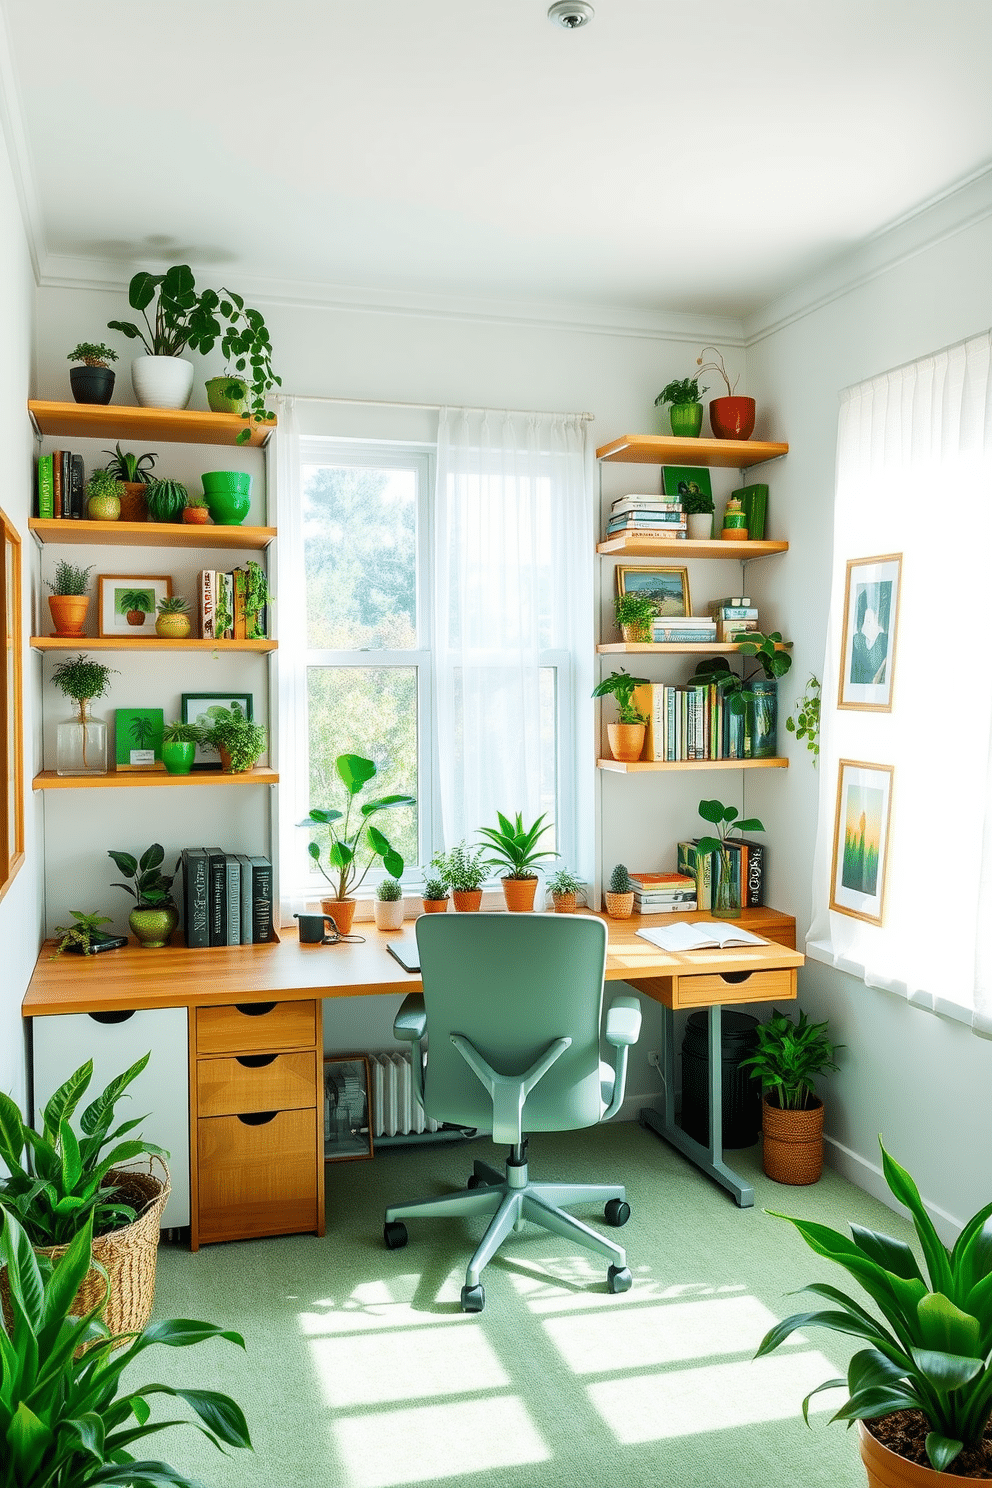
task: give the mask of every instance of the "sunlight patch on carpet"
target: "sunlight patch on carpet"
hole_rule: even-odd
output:
[[[333,1408],[431,1398],[506,1387],[510,1380],[480,1328],[451,1327],[447,1328],[316,1339],[311,1341],[312,1356],[326,1403]]]
[[[620,1444],[631,1445],[722,1430],[795,1417],[801,1421],[801,1400],[825,1380],[837,1377],[837,1369],[818,1351],[805,1351],[797,1354],[673,1371],[589,1385],[588,1398]],[[834,1411],[846,1395],[839,1389],[816,1396],[810,1405],[810,1412]]]
[[[422,1280],[420,1272],[400,1274],[386,1281],[378,1280],[360,1284],[344,1297],[322,1299],[315,1305],[324,1311],[306,1310],[298,1314],[300,1331],[307,1337],[375,1330],[379,1332],[385,1327],[408,1328],[412,1326],[438,1325],[450,1327],[457,1322],[471,1324],[472,1316],[460,1312],[460,1294],[464,1279],[464,1265],[450,1272],[431,1297],[432,1302],[440,1306],[451,1303],[451,1311],[434,1313],[425,1311],[418,1293]]]
[[[511,1282],[518,1296],[538,1315],[601,1308],[606,1292],[606,1280],[602,1264],[589,1257],[550,1257],[533,1263],[514,1258]],[[730,1295],[745,1292],[744,1283],[716,1287],[706,1282],[671,1283],[652,1276],[650,1266],[632,1266],[633,1284],[631,1291],[609,1298],[612,1309],[640,1305],[645,1303]]]
[[[335,1423],[332,1429],[336,1448],[346,1474],[340,1488],[396,1488],[403,1484],[447,1478],[475,1472],[480,1474],[547,1461],[551,1456],[519,1398],[510,1397],[355,1416]]]
[[[545,1320],[544,1327],[568,1367],[576,1374],[604,1373],[728,1354],[755,1352],[767,1331],[779,1320],[775,1314],[749,1294],[744,1296],[619,1309],[604,1307],[598,1315],[584,1314]]]

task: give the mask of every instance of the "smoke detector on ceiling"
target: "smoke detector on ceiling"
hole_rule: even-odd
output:
[[[567,30],[575,30],[588,24],[595,17],[592,5],[583,0],[555,0],[548,12],[549,20]]]

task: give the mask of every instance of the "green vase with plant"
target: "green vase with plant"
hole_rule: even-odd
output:
[[[645,594],[635,591],[618,595],[614,601],[615,619],[626,644],[640,644],[651,643],[653,634],[653,622],[656,612],[654,604]]]
[[[171,889],[176,873],[164,874],[161,869],[165,854],[161,844],[154,843],[137,859],[129,853],[108,849],[108,853],[124,876],[133,879],[133,886],[126,883],[116,883],[111,886],[122,888],[136,899],[136,906],[129,914],[129,926],[143,948],[160,948],[168,944],[171,935],[178,923],[179,916],[171,896]]]
[[[708,389],[699,389],[698,376],[669,381],[655,400],[655,407],[670,405],[669,417],[672,435],[676,437],[698,437],[701,429],[703,413],[702,396]]]
[[[483,886],[488,876],[484,847],[471,848],[464,839],[447,852],[436,852],[431,861],[431,866],[444,886],[451,891],[456,912],[477,912],[481,904]]]
[[[80,654],[57,664],[52,673],[51,682],[77,705],[77,716],[58,725],[56,733],[57,745],[56,770],[58,775],[107,774],[107,747],[106,724],[89,712],[91,700],[104,696],[108,689],[110,676],[118,673],[114,669]]]
[[[731,844],[735,835],[747,832],[764,832],[763,824],[756,818],[741,819],[736,807],[725,805],[714,799],[700,801],[698,807],[699,815],[717,828],[718,836],[704,835],[697,840],[698,854],[714,854],[714,878],[712,914],[719,917],[734,918],[740,914],[742,906],[742,887],[739,874],[740,855],[732,852]]]
[[[512,819],[497,811],[498,827],[480,827],[479,834],[486,839],[485,849],[489,854],[486,865],[501,870],[501,880],[508,910],[532,910],[538,878],[535,869],[539,862],[560,856],[555,850],[538,847],[541,837],[553,827],[552,823],[545,824],[546,813],[542,813],[529,828],[525,826],[520,811]]]
[[[53,579],[44,581],[51,592],[48,602],[55,628],[55,636],[82,637],[89,605],[88,593],[92,564],[84,568],[63,560],[57,563]]]
[[[177,721],[164,724],[162,738],[162,760],[168,773],[175,775],[189,775],[193,765],[197,745],[202,742],[203,731],[199,725]]]
[[[126,493],[122,482],[107,469],[99,468],[92,472],[84,487],[88,520],[103,521],[118,521],[121,515],[121,502]]]
[[[70,368],[70,384],[75,402],[82,404],[105,405],[110,403],[115,383],[115,370],[109,365],[118,359],[116,351],[101,343],[80,342],[67,355],[67,361],[81,364]]]
[[[613,672],[593,688],[592,697],[599,698],[613,696],[617,710],[617,721],[606,727],[612,755],[616,760],[624,762],[635,762],[639,759],[644,746],[647,721],[647,716],[634,704],[633,695],[635,687],[646,684],[648,679],[632,676],[623,668]]]

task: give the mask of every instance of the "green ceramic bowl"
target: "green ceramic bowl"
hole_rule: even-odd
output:
[[[220,525],[240,525],[250,509],[250,496],[247,492],[227,491],[211,491],[204,488],[205,503],[215,524]]]
[[[249,496],[252,478],[250,473],[238,471],[216,471],[204,473],[201,478],[204,491],[207,495],[213,492],[236,492]]]

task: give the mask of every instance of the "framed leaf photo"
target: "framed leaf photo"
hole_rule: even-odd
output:
[[[847,566],[838,708],[867,711],[891,711],[902,558],[901,553],[849,560]]]
[[[880,926],[883,922],[885,885],[889,852],[893,767],[841,759],[839,763],[829,906],[836,912]]]
[[[660,617],[684,617],[691,614],[687,567],[663,567],[657,568],[617,566],[618,594],[643,594],[652,602],[656,615]]]

